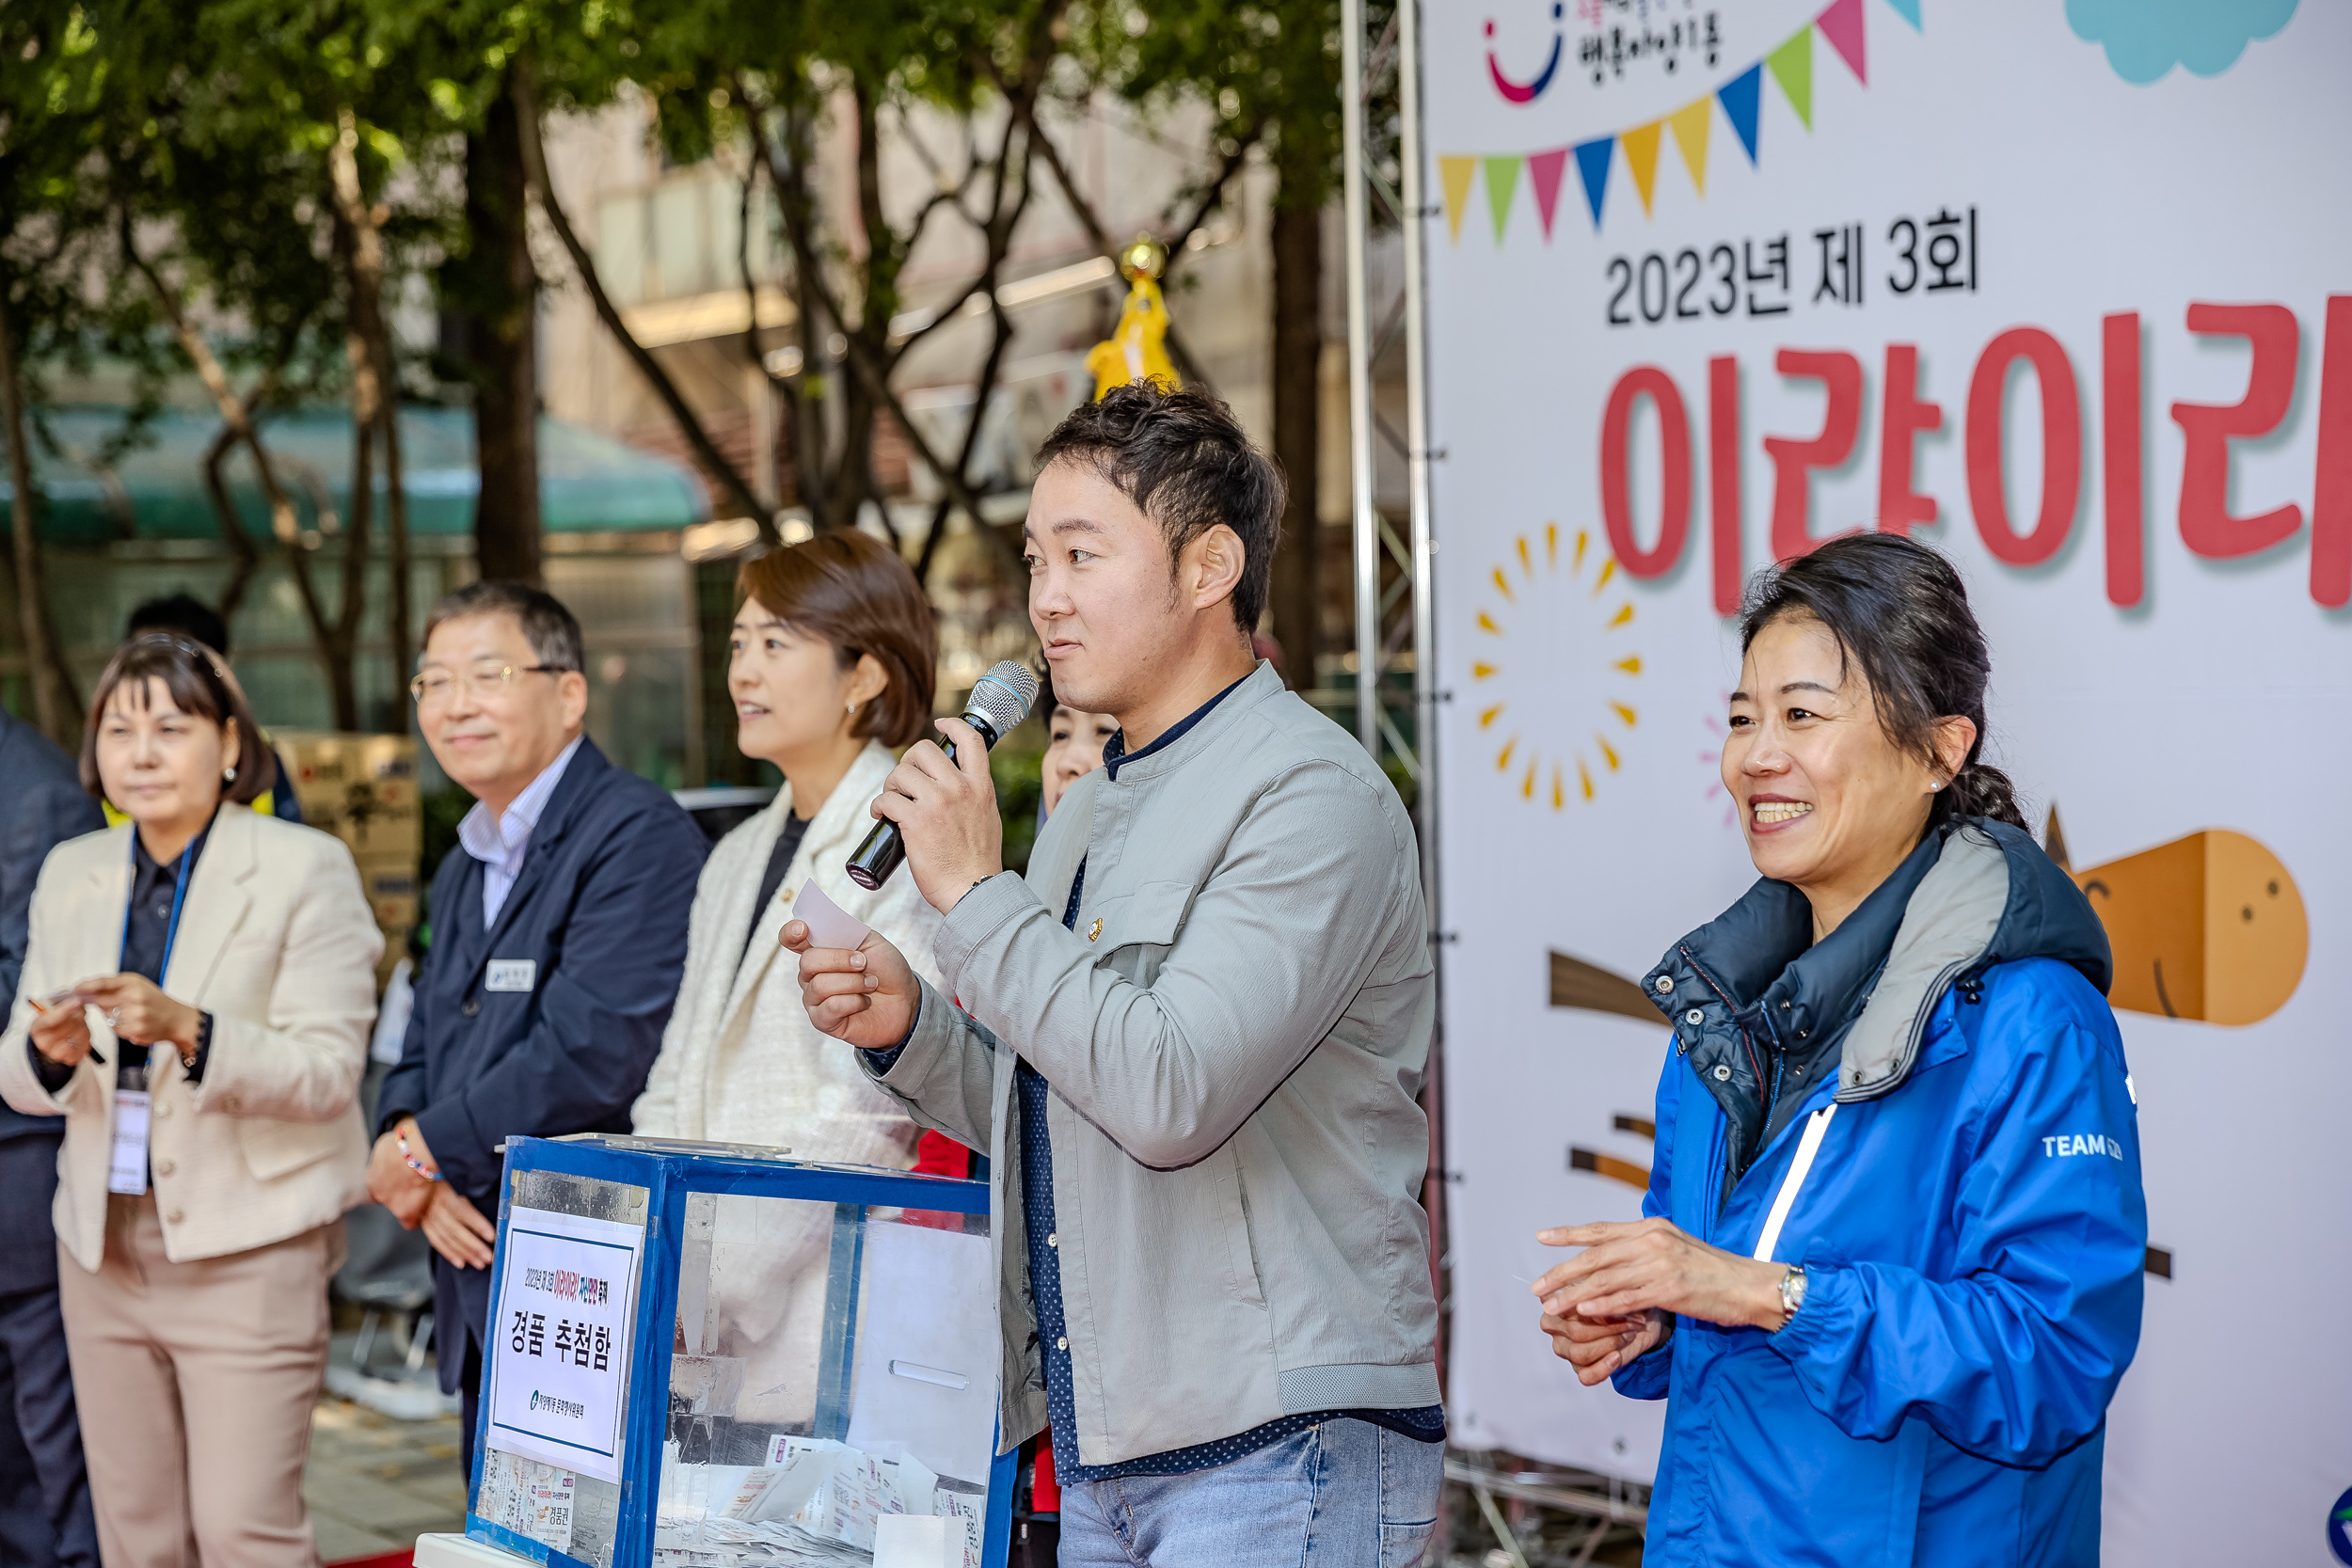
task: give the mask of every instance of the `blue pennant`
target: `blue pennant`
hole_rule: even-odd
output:
[[[1887,0],[1891,7],[1916,30],[1922,30],[1920,8],[1921,0]]]
[[[1717,96],[1741,142],[1753,166],[1756,162],[1761,71],[1760,62],[1719,88]]]
[[[1607,135],[1577,145],[1574,150],[1581,183],[1597,230],[1599,224],[1615,140],[1615,135]]]

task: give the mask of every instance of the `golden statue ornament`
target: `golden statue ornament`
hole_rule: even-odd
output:
[[[1183,385],[1164,344],[1168,325],[1167,309],[1158,281],[1166,268],[1167,249],[1147,233],[1139,233],[1118,255],[1118,269],[1131,286],[1112,337],[1094,345],[1084,363],[1095,379],[1095,401],[1115,388],[1148,378],[1173,391]]]

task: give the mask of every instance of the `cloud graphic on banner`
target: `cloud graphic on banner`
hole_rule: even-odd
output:
[[[2216,77],[2236,62],[2250,41],[2268,39],[2280,31],[2296,11],[2297,0],[2068,0],[2065,8],[2069,27],[2082,40],[2102,44],[2111,68],[2127,83],[2146,86],[2165,76],[2176,63],[2201,77]]]

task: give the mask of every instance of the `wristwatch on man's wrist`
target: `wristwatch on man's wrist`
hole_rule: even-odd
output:
[[[1802,1266],[1789,1265],[1778,1284],[1780,1299],[1785,1315],[1783,1326],[1796,1316],[1804,1304],[1807,1287],[1807,1277]]]

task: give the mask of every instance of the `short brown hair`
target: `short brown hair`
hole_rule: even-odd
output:
[[[148,633],[133,638],[117,652],[102,674],[91,698],[80,758],[80,777],[87,793],[103,800],[103,784],[97,764],[97,740],[102,719],[116,689],[129,683],[144,706],[148,679],[161,680],[179,710],[200,717],[236,733],[240,748],[235,778],[223,790],[224,800],[247,805],[276,784],[274,757],[243,697],[215,655],[185,637],[167,633]]]
[[[862,654],[873,655],[888,681],[882,694],[861,711],[852,732],[898,748],[923,737],[932,716],[936,680],[937,637],[931,608],[914,574],[896,551],[863,533],[842,529],[746,561],[738,573],[738,603],[753,599],[796,631],[833,644],[844,670],[853,666]]]
[[[1229,405],[1210,394],[1168,388],[1149,378],[1123,385],[1072,411],[1049,436],[1037,453],[1040,472],[1058,459],[1084,463],[1118,488],[1160,527],[1169,552],[1171,575],[1187,545],[1220,522],[1232,529],[1245,546],[1244,567],[1231,595],[1232,613],[1244,635],[1254,632],[1267,600],[1287,490],[1279,466],[1253,445]]]

